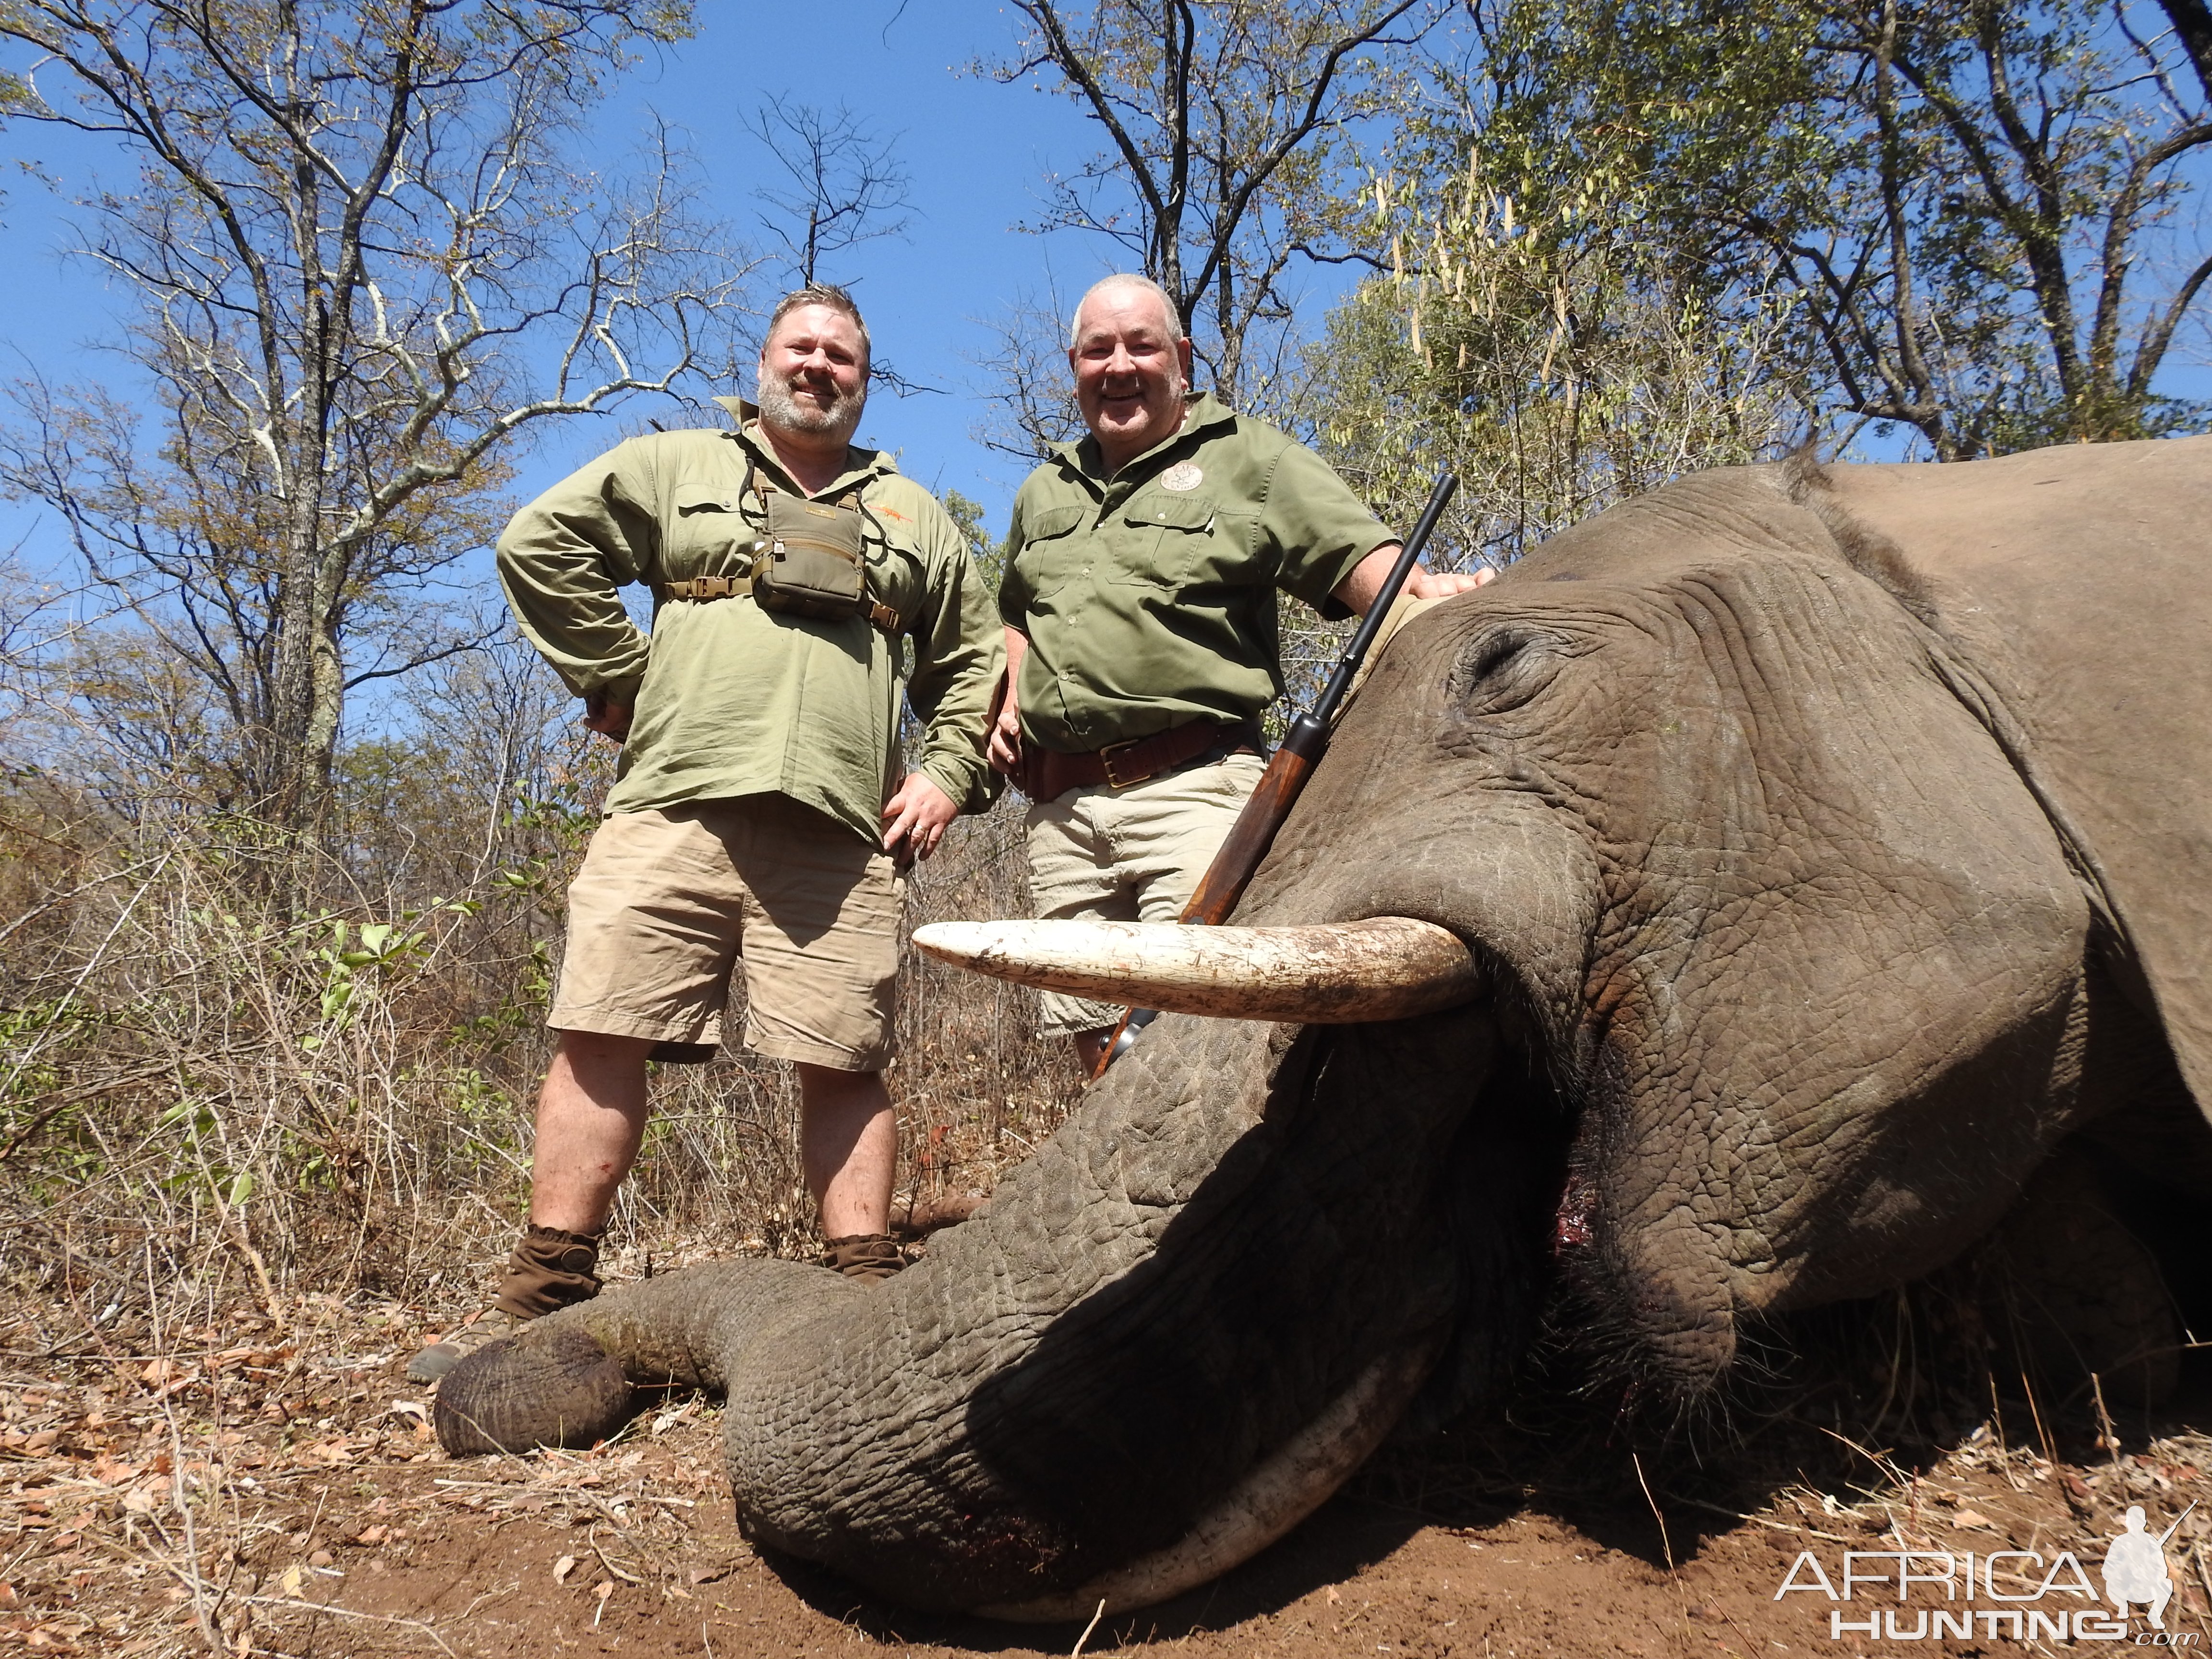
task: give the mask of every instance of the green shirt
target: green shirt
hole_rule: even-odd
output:
[[[748,594],[706,602],[669,599],[659,584],[744,573],[761,513],[744,485],[750,459],[781,490],[799,493],[737,399],[720,399],[747,425],[740,431],[684,430],[631,439],[562,481],[515,515],[497,545],[498,572],[524,634],[579,696],[609,686],[618,702],[635,692],[635,715],[607,811],[634,811],[764,793],[787,794],[879,842],[881,808],[902,777],[898,714],[902,690],[924,729],[917,766],[956,802],[975,804],[986,775],[983,727],[1004,649],[963,535],[935,501],[878,451],[852,448],[845,473],[817,499],[831,500],[860,482],[869,592],[901,617],[896,641],[861,617],[833,623],[762,611]],[[629,620],[617,590],[633,581],[656,586],[656,615],[650,639]],[[903,658],[910,638],[915,659],[908,683]]]
[[[1060,447],[1024,481],[1015,502],[999,601],[1002,618],[1030,639],[1017,690],[1025,738],[1051,750],[1086,752],[1205,718],[1229,722],[1255,715],[1282,691],[1274,593],[1280,587],[1318,608],[1368,553],[1395,538],[1321,459],[1280,431],[1226,409],[1209,395],[1198,398],[1179,432],[1106,478],[1094,438]]]

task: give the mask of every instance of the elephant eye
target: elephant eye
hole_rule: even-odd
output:
[[[1473,712],[1496,712],[1521,705],[1540,690],[1557,661],[1557,640],[1545,632],[1510,623],[1489,630],[1469,642],[1453,676],[1453,694]]]

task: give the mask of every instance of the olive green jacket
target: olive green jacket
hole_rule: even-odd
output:
[[[1229,722],[1255,715],[1282,691],[1275,592],[1281,588],[1318,608],[1369,552],[1396,538],[1318,456],[1277,429],[1230,410],[1207,394],[1196,399],[1178,433],[1106,478],[1094,438],[1060,447],[1026,479],[1016,499],[999,600],[1002,619],[1030,640],[1016,689],[1025,740],[1060,752],[1091,751],[1205,718]]]
[[[524,634],[580,696],[605,687],[617,702],[635,699],[635,714],[607,811],[635,811],[764,793],[787,794],[878,842],[881,808],[902,776],[898,726],[902,690],[922,728],[916,765],[956,802],[979,806],[985,798],[984,723],[1004,654],[980,577],[959,530],[933,499],[879,452],[854,447],[846,473],[817,499],[830,500],[860,483],[869,593],[900,616],[897,640],[860,617],[830,623],[761,611],[749,594],[704,602],[669,599],[665,583],[744,573],[760,512],[744,487],[749,459],[783,491],[799,493],[753,424],[751,406],[724,398],[745,429],[678,431],[631,439],[563,480],[515,515],[497,545],[499,575]],[[634,582],[655,587],[655,618],[649,639],[629,617],[618,590]]]

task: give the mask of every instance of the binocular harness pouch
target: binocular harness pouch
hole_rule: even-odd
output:
[[[753,596],[762,609],[834,622],[851,617],[866,607],[866,575],[860,513],[844,501],[825,503],[768,489],[755,477],[757,487],[766,518],[763,544],[756,555],[751,578]]]
[[[666,584],[666,592],[673,599],[700,601],[733,597],[749,586],[756,603],[763,610],[836,623],[860,615],[886,634],[896,635],[902,621],[895,611],[872,599],[867,590],[860,489],[855,487],[831,503],[773,489],[749,464],[746,489],[758,501],[764,530],[750,545],[750,575],[705,577]]]

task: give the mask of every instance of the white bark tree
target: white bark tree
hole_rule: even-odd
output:
[[[516,441],[538,423],[732,372],[742,263],[722,246],[662,135],[630,181],[580,169],[568,160],[581,118],[632,54],[690,33],[684,0],[539,0],[526,8],[471,0],[6,0],[0,37],[25,49],[8,116],[112,138],[137,177],[92,194],[87,254],[137,290],[140,308],[126,343],[155,392],[149,410],[103,391],[18,386],[24,416],[0,453],[0,483],[59,510],[94,579],[110,586],[167,650],[211,687],[228,743],[229,806],[295,829],[318,820],[349,690],[466,648],[480,630],[422,599],[440,569],[495,534]]]

